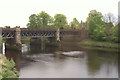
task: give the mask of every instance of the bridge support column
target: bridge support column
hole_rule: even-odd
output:
[[[57,42],[60,42],[60,29],[58,27],[56,34],[56,38]]]
[[[20,26],[16,26],[15,39],[16,44],[21,45],[21,34],[20,36],[21,33]]]

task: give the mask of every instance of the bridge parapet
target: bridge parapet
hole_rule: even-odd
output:
[[[2,28],[2,37],[5,38],[14,38],[15,36],[15,28]]]
[[[56,30],[54,29],[26,29],[28,28],[24,29],[26,28],[21,28],[21,37],[55,37],[56,35]]]
[[[16,38],[14,39],[17,44],[21,44],[21,38],[30,38],[45,37],[55,37],[57,41],[60,41],[60,37],[73,36],[80,36],[81,35],[81,31],[80,30],[70,29],[37,29],[23,28],[18,27],[14,28],[2,28],[2,32],[1,30],[2,34],[1,34],[3,38]]]
[[[35,37],[56,37],[57,33],[56,35],[57,31],[57,29],[34,29],[24,28],[20,28],[20,32],[21,30],[20,35],[20,36],[24,38],[25,37],[30,37],[28,38]],[[60,35],[59,33],[60,37],[65,36],[71,36],[69,35],[79,36],[81,31],[80,30],[66,29],[59,29]],[[2,28],[2,34],[3,38],[15,38],[16,30],[16,28]]]
[[[61,29],[60,32],[60,36],[69,36],[74,35],[75,36],[79,36],[81,31],[79,30],[67,29]]]

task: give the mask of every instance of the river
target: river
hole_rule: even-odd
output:
[[[118,53],[115,51],[108,51],[92,49],[88,49],[80,47],[75,44],[75,41],[62,41],[59,45],[61,46],[57,47],[46,46],[43,50],[40,45],[30,45],[30,43],[23,43],[22,45],[22,49],[23,50],[19,51],[6,50],[6,54],[7,58],[13,58],[16,64],[16,68],[19,70],[20,74],[20,78],[118,78]],[[82,53],[78,56],[80,57],[72,57],[68,56],[60,55],[62,53]],[[60,54],[57,54],[58,53]]]

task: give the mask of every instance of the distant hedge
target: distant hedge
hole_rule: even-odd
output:
[[[18,78],[19,76],[19,74],[15,67],[15,64],[13,60],[11,58],[10,62],[6,57],[1,54],[0,55],[0,79],[7,78]]]

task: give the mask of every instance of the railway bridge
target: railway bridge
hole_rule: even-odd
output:
[[[80,30],[70,29],[35,29],[25,28],[21,28],[18,26],[15,27],[17,28],[0,28],[0,35],[4,38],[2,39],[14,38],[16,43],[17,44],[21,44],[21,38],[30,38],[45,37],[55,37],[57,41],[60,41],[60,37],[71,36],[80,36],[81,32]]]

